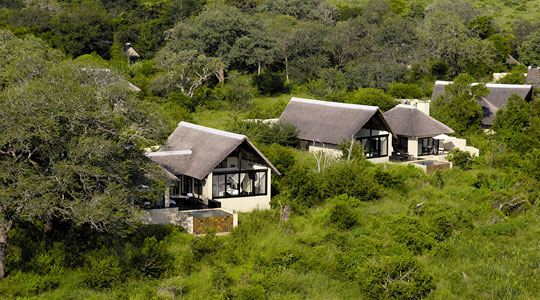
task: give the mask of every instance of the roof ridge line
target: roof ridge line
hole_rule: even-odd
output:
[[[292,97],[290,101],[293,102],[306,103],[318,105],[322,105],[343,108],[359,109],[370,110],[376,110],[380,108],[377,106],[364,105],[338,102],[334,102],[321,100],[311,99],[304,98]]]
[[[247,136],[230,132],[225,131],[208,127],[191,123],[183,121],[178,124],[178,126],[182,126],[194,129],[199,130],[218,135],[232,138],[236,139],[241,140],[247,139]]]

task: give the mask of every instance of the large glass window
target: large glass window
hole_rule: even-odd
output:
[[[182,176],[183,182],[182,195],[186,195],[193,192],[193,178],[188,176]]]
[[[397,139],[393,139],[392,142],[393,151],[397,153],[395,154],[402,155],[407,154],[408,152],[408,138],[406,137],[398,137]]]
[[[238,197],[247,196],[266,195],[267,191],[267,182],[266,177],[267,169],[263,170],[251,170],[223,173],[217,173],[213,174],[212,189],[213,198]]]
[[[180,194],[180,182],[176,180],[170,188],[170,197],[178,197]]]
[[[439,140],[431,138],[419,138],[418,141],[418,154],[419,156],[424,155],[438,155],[439,151]]]
[[[388,135],[380,135],[382,136],[377,136],[362,138],[359,139],[365,151],[365,156],[368,158],[383,157],[388,155]]]
[[[194,179],[194,195],[199,198],[202,198],[203,186],[203,181],[196,179]]]

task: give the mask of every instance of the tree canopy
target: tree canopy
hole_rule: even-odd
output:
[[[22,40],[2,31],[0,49],[7,50],[12,44],[20,45],[18,55],[30,55],[41,60],[43,69],[40,73],[30,72],[36,66],[23,67],[17,59],[7,63],[18,65],[20,73],[16,80],[6,80],[6,86],[0,93],[0,104],[3,108],[0,112],[0,216],[0,277],[4,277],[4,259],[7,236],[15,221],[22,219],[47,221],[51,218],[71,220],[76,224],[88,224],[97,230],[119,232],[138,221],[137,210],[134,204],[153,194],[162,182],[159,170],[146,159],[141,147],[152,144],[163,136],[161,121],[153,115],[149,109],[137,101],[132,93],[116,75],[108,72],[98,72],[90,66],[80,65],[69,61],[53,64],[48,51],[43,51],[43,46],[30,40]]]
[[[450,127],[456,132],[460,134],[474,132],[480,130],[480,124],[483,114],[482,108],[478,103],[482,96],[485,96],[490,92],[483,84],[473,85],[474,78],[467,74],[461,74],[455,78],[453,82],[445,86],[443,93],[432,102],[432,116]]]

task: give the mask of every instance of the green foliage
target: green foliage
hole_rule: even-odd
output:
[[[266,95],[271,95],[282,92],[285,92],[286,90],[285,82],[282,74],[275,73],[273,72],[265,71],[260,74],[255,75],[253,80],[255,85],[258,89],[261,94]]]
[[[467,170],[472,168],[472,166],[474,159],[469,152],[465,151],[462,151],[456,148],[455,148],[450,151],[451,152],[447,155],[448,159],[452,164],[454,168],[455,167]]]
[[[369,261],[366,267],[361,271],[364,278],[362,285],[362,289],[370,299],[420,299],[425,297],[435,286],[432,275],[426,273],[421,265],[417,262],[415,258],[399,256],[382,256]]]
[[[391,96],[384,93],[384,91],[372,88],[361,88],[349,93],[345,97],[345,102],[349,103],[358,104],[378,106],[382,111],[386,111],[392,108],[399,103]]]
[[[246,135],[254,142],[270,145],[275,143],[284,146],[295,146],[299,143],[297,137],[298,133],[297,129],[291,124],[279,122],[267,123],[260,121],[252,121],[238,120],[238,119],[231,122],[228,126],[228,130],[237,133]]]
[[[221,246],[222,244],[221,242],[215,234],[215,232],[211,232],[202,237],[194,239],[191,245],[191,250],[196,260],[200,260],[215,253]]]
[[[113,34],[111,21],[104,10],[100,9],[97,5],[89,5],[86,1],[84,6],[76,7],[63,11],[55,18],[51,21],[51,41],[54,46],[62,50],[73,57],[76,57],[83,54],[88,54],[95,51],[102,56],[108,58],[109,45],[113,43]]]
[[[357,220],[357,215],[350,206],[350,203],[344,202],[339,202],[334,204],[331,208],[329,212],[328,222],[336,226],[341,229],[350,229],[356,225],[358,221]]]
[[[467,25],[467,27],[472,31],[479,37],[482,39],[484,39],[488,38],[494,34],[495,34],[496,30],[495,25],[494,27],[493,17],[489,16],[482,16],[470,21]]]
[[[85,274],[82,283],[89,287],[98,289],[115,287],[124,280],[125,276],[120,265],[120,259],[114,255],[110,255],[104,251],[90,254],[87,259],[87,266],[84,273]]]
[[[539,53],[540,45],[540,33],[535,31],[528,36],[526,40],[525,40],[519,45],[518,50],[520,62],[526,65],[533,66],[540,66],[540,57]]]
[[[467,74],[461,74],[454,79],[454,82],[446,86],[443,93],[432,102],[432,116],[453,129],[456,133],[460,134],[477,132],[480,128],[480,124],[483,114],[482,109],[478,103],[482,96],[486,96],[489,92],[483,84],[473,85],[474,79]]]
[[[526,78],[523,73],[524,72],[511,72],[509,73],[497,81],[497,83],[504,84],[525,84]]]
[[[364,160],[366,159],[364,155],[365,150],[361,144],[355,141],[348,140],[348,141],[338,144],[338,149],[343,152],[341,158],[345,160],[351,161],[352,160]]]
[[[424,92],[420,86],[413,84],[397,83],[393,83],[389,88],[387,92],[389,95],[397,99],[420,99],[424,96]]]
[[[33,273],[25,273],[20,271],[13,274],[2,282],[0,286],[0,296],[12,298],[23,298],[32,297],[50,290],[57,288],[59,284],[59,280],[58,275],[40,275]]]
[[[320,189],[319,180],[318,176],[309,169],[306,165],[300,164],[295,164],[280,180],[281,184],[279,186],[280,194],[271,201],[275,204],[290,204],[293,210],[300,212],[305,210],[310,207],[313,207],[321,203],[321,199],[322,195]]]
[[[252,80],[250,76],[246,75],[242,75],[239,73],[234,71],[229,74],[229,78],[225,84],[218,84],[214,90],[219,100],[228,102],[235,110],[246,110],[249,104],[249,102],[257,93],[256,88],[252,86]]]
[[[503,143],[510,149],[519,153],[525,154],[533,147],[537,147],[538,143],[536,140],[537,135],[536,131],[532,126],[532,122],[538,118],[537,114],[526,101],[517,95],[511,95],[506,106],[497,111],[495,119],[492,128],[495,132],[494,138]]]
[[[258,147],[259,149],[281,173],[285,173],[292,167],[296,164],[296,157],[294,151],[284,146],[275,143],[268,146],[266,145],[259,145]]]
[[[537,180],[540,180],[540,170],[539,166],[540,160],[540,149],[536,148],[527,153],[524,162],[525,172]]]
[[[338,162],[332,165],[332,167],[322,173],[320,187],[326,197],[331,197],[345,194],[362,200],[363,201],[370,201],[375,200],[381,197],[382,191],[381,186],[374,179],[374,169],[369,167],[369,163],[362,161],[349,163],[345,162]]]
[[[405,215],[399,215],[388,220],[387,225],[388,230],[391,232],[395,242],[405,245],[408,249],[414,253],[419,254],[431,249],[437,242],[432,228],[425,222],[416,217],[413,217]]]
[[[508,38],[498,33],[492,35],[488,37],[488,40],[493,44],[496,55],[495,60],[501,63],[506,63],[507,60],[512,50]]]

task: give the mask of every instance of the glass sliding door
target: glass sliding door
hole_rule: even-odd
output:
[[[364,149],[365,157],[370,158],[383,157],[388,155],[388,135],[382,135],[378,136],[368,137],[363,137],[358,139]]]
[[[419,138],[418,141],[418,154],[419,156],[428,155],[438,155],[439,153],[439,140],[429,137],[427,138]]]

